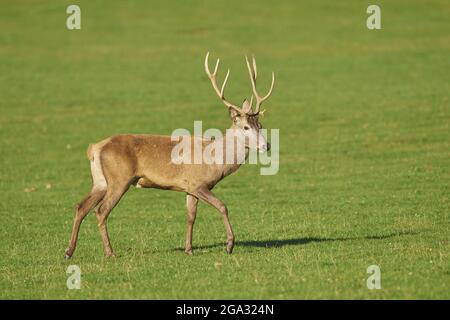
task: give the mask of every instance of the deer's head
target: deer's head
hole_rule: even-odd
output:
[[[224,91],[230,71],[228,70],[220,90],[216,79],[220,60],[218,58],[213,73],[210,72],[208,63],[209,53],[208,51],[205,60],[205,70],[209,78],[216,93],[228,109],[230,117],[232,121],[232,129],[239,131],[240,135],[244,137],[248,146],[255,146],[258,151],[263,152],[270,150],[270,146],[261,132],[262,126],[260,122],[260,118],[266,110],[260,111],[261,104],[271,95],[274,86],[275,78],[274,73],[272,73],[272,82],[269,91],[265,96],[261,97],[256,90],[256,83],[257,73],[256,62],[253,56],[251,65],[247,57],[246,56],[246,61],[251,83],[253,93],[250,100],[244,100],[241,108],[225,100]],[[254,111],[252,106],[253,102],[253,97],[255,97],[255,106]]]

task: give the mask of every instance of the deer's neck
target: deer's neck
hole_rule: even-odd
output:
[[[238,170],[241,165],[245,162],[248,157],[249,153],[249,148],[245,145],[245,141],[241,139],[236,139],[232,137],[235,135],[225,135],[223,139],[223,155],[222,176],[227,176]],[[237,129],[231,128],[227,130],[235,130]]]

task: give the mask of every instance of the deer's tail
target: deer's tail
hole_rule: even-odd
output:
[[[92,179],[93,181],[93,189],[106,190],[107,182],[105,177],[103,171],[101,160],[101,153],[103,146],[109,141],[108,139],[94,144],[90,144],[87,150],[87,156],[90,162]]]

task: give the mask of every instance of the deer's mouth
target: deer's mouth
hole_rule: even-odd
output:
[[[256,150],[260,153],[264,153],[270,151],[271,147],[269,143],[267,143],[261,146],[256,147]]]

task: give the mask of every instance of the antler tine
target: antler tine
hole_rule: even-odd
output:
[[[256,86],[257,69],[256,65],[256,61],[254,57],[252,57],[252,66],[251,68],[250,63],[246,55],[246,59],[247,67],[249,72],[253,93],[255,97],[256,101],[254,114],[256,115],[259,114],[261,105],[271,94],[274,86],[275,80],[275,76],[273,71],[272,73],[272,82],[268,93],[263,97],[260,96],[257,91]]]
[[[216,93],[225,105],[229,108],[231,108],[242,114],[243,112],[240,108],[227,101],[226,100],[224,96],[224,92],[226,84],[227,83],[230,71],[228,68],[228,70],[223,83],[220,90],[217,84],[216,77],[218,69],[220,63],[220,59],[217,59],[216,66],[215,64],[214,72],[211,74],[209,67],[208,58],[209,60],[209,51],[206,55],[204,64],[205,68],[205,71],[209,78]]]
[[[257,70],[255,58],[252,54],[252,61],[254,73],[254,77],[256,81],[257,75]]]
[[[263,100],[267,99],[271,94],[274,87],[275,79],[275,75],[273,71],[272,73],[272,79],[271,86],[268,93],[267,92],[266,96],[264,96]]]
[[[218,74],[217,73],[220,62],[220,61],[219,57],[216,62],[216,64],[214,70],[214,75]],[[209,55],[209,52],[208,53]]]
[[[221,93],[221,97],[224,97],[224,91],[226,84],[227,83],[230,72],[230,69],[228,69],[227,72],[226,77],[225,75],[224,81],[222,85],[220,93]]]
[[[256,77],[254,76],[254,72],[250,66],[250,64],[248,60],[247,56],[245,57],[249,74],[251,81],[253,91],[253,95],[254,93],[256,99],[258,99],[258,95],[256,91],[256,85],[255,80],[256,82]]]

